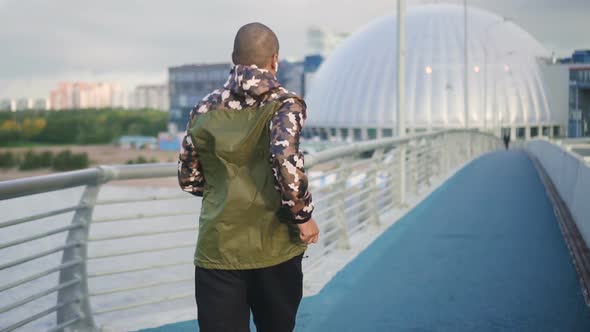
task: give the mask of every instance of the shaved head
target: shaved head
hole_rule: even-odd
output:
[[[253,64],[261,68],[266,68],[270,66],[274,55],[278,55],[279,47],[278,38],[272,30],[263,24],[254,22],[244,25],[237,32],[234,42],[234,47],[232,57],[234,64],[249,65]]]

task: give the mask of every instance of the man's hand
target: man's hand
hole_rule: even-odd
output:
[[[319,233],[319,229],[314,219],[310,219],[310,220],[302,224],[298,224],[298,226],[300,233],[300,237],[302,241],[308,244],[315,243],[318,241]]]

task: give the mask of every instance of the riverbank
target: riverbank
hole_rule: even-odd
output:
[[[112,145],[51,145],[49,146],[19,147],[5,148],[0,148],[0,152],[9,151],[17,155],[22,155],[31,150],[38,152],[49,151],[56,153],[65,150],[69,150],[75,153],[87,152],[90,162],[90,167],[94,167],[102,165],[125,164],[130,160],[137,160],[140,156],[149,161],[164,162],[175,162],[178,157],[178,151],[143,150],[123,148]],[[3,181],[15,179],[57,173],[53,169],[47,168],[26,171],[22,171],[16,168],[4,169],[0,171],[0,181]]]

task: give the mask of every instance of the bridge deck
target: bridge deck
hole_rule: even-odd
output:
[[[505,330],[528,331],[590,331],[590,312],[584,303],[576,273],[543,186],[531,162],[522,151],[490,153],[467,166],[410,213],[389,229],[365,251],[341,271],[318,295],[303,300],[296,331],[488,331]],[[196,325],[194,321],[169,325],[149,331],[193,331]]]

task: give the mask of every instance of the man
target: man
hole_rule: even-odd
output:
[[[225,85],[206,96],[191,112],[179,159],[178,178],[182,190],[203,197],[195,259],[195,292],[198,311],[198,323],[202,332],[217,332],[249,331],[250,311],[259,332],[293,331],[297,311],[302,295],[302,279],[301,260],[307,244],[318,242],[319,229],[312,217],[313,206],[304,169],[303,155],[299,148],[300,133],[306,116],[306,105],[302,99],[281,87],[276,78],[279,46],[277,37],[272,30],[260,23],[251,23],[240,28],[235,38],[232,58],[234,66]]]
[[[503,137],[503,140],[506,150],[510,149],[509,148],[510,139],[511,139],[509,134],[507,133],[505,133]]]

